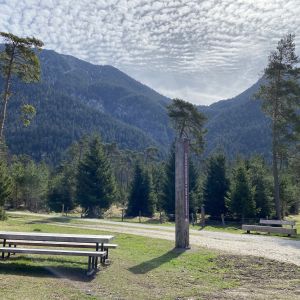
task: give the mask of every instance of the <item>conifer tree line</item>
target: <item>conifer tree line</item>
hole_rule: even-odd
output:
[[[47,211],[64,212],[81,209],[86,217],[101,217],[112,205],[125,210],[126,217],[135,217],[139,216],[152,217],[160,215],[170,220],[174,220],[175,206],[174,196],[175,190],[175,160],[174,147],[171,147],[168,159],[163,160],[158,157],[156,150],[150,148],[141,153],[118,149],[117,145],[102,143],[100,137],[85,137],[71,146],[66,153],[63,161],[56,167],[51,167],[42,162],[38,164],[27,156],[11,157],[8,162],[0,161],[0,206],[17,209],[21,208],[36,212]],[[206,213],[211,219],[221,221],[222,214],[228,219],[240,221],[262,218],[271,218],[276,216],[275,204],[273,200],[273,184],[271,167],[261,156],[256,156],[250,159],[239,158],[234,161],[227,161],[223,153],[218,153],[201,162],[194,158],[190,160],[189,174],[190,206],[190,218],[195,220],[203,204]],[[282,216],[298,213],[300,195],[299,182],[299,169],[300,161],[293,158],[292,167],[286,167],[282,175],[281,186]]]

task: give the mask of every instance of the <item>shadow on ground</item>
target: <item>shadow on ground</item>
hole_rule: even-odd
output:
[[[92,276],[89,277],[86,275],[87,263],[70,261],[71,260],[50,259],[34,258],[15,257],[8,260],[0,260],[0,274],[7,275],[7,274],[20,276],[41,277],[61,278],[65,278],[73,281],[88,282],[92,281],[94,277]],[[70,265],[63,267],[50,265],[49,262],[58,263],[67,263]],[[40,263],[44,262],[45,264],[42,266],[38,265],[34,265],[33,262]],[[73,266],[70,264],[78,265],[82,265],[82,267]]]
[[[160,256],[147,261],[135,266],[128,269],[131,272],[135,274],[145,274],[152,270],[157,268],[166,263],[167,263],[183,254],[186,250],[178,249],[175,248],[171,250]]]
[[[70,223],[72,219],[73,218],[63,217],[49,217],[51,218],[47,218],[40,220],[36,220],[25,223],[28,224],[44,224],[56,222],[63,223]]]

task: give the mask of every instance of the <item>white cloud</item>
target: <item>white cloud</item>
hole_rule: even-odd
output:
[[[266,63],[269,51],[275,47],[279,38],[287,32],[294,32],[297,36],[296,41],[300,43],[300,9],[299,0],[178,0],[150,0],[146,1],[129,0],[0,0],[0,31],[6,31],[25,36],[36,36],[45,42],[45,47],[63,53],[73,55],[97,64],[111,64],[125,71],[130,75],[158,90],[172,97],[181,97],[193,102],[206,104],[221,98],[231,97],[245,89],[259,78]]]

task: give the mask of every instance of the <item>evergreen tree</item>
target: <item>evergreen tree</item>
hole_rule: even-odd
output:
[[[11,173],[13,185],[13,190],[12,194],[11,201],[12,206],[16,208],[22,205],[30,210],[37,211],[46,207],[46,201],[48,188],[49,174],[49,170],[47,165],[43,163],[38,164],[33,161],[30,157],[23,155],[24,156],[14,157],[13,162],[11,168]]]
[[[199,194],[199,188],[198,186],[199,182],[198,173],[191,159],[189,161],[189,212],[190,216],[193,215],[195,215],[200,206],[200,200],[201,196]]]
[[[138,162],[135,168],[134,176],[128,201],[127,215],[133,217],[138,216],[141,212],[141,216],[152,217],[154,213],[154,205],[155,199],[153,191],[152,179],[148,171],[144,170]]]
[[[226,175],[226,167],[225,156],[221,154],[217,155],[209,158],[207,170],[207,175],[204,183],[203,192],[203,196],[205,207],[206,212],[213,217],[219,217],[227,211],[225,202],[226,196],[228,192],[229,188],[229,180]]]
[[[239,163],[239,164],[234,171],[233,178],[229,195],[231,212],[237,217],[242,219],[242,222],[244,222],[244,219],[247,218],[255,217],[255,205],[253,197],[253,192],[247,171],[243,163]]]
[[[173,145],[170,152],[168,160],[165,167],[165,178],[163,188],[162,202],[162,206],[165,212],[170,215],[175,215],[175,152],[174,145]]]
[[[274,194],[276,213],[276,218],[281,219],[282,205],[280,198],[280,189],[279,166],[280,160],[286,158],[287,150],[291,144],[294,144],[300,129],[300,117],[299,113],[300,103],[300,87],[299,83],[300,71],[298,67],[299,59],[295,52],[294,35],[289,34],[281,39],[278,44],[277,49],[270,54],[268,65],[264,72],[266,83],[262,85],[257,95],[262,99],[262,109],[271,118],[272,132],[272,167],[274,182]]]
[[[21,38],[10,33],[0,32],[0,36],[5,42],[5,46],[4,51],[0,53],[0,72],[4,79],[4,84],[3,101],[0,114],[0,142],[3,142],[4,134],[4,126],[6,119],[8,102],[12,94],[11,87],[14,78],[17,78],[26,83],[35,82],[39,81],[40,77],[40,66],[38,58],[33,48],[41,49],[43,42],[35,38]],[[25,127],[30,124],[30,120],[35,114],[35,110],[33,106],[25,103],[22,108],[22,116]]]
[[[177,134],[177,138],[183,138],[185,137],[190,139],[190,143],[191,147],[195,153],[199,154],[202,152],[204,144],[204,135],[206,132],[204,125],[206,118],[201,112],[199,112],[196,106],[192,104],[181,99],[174,98],[172,102],[168,107],[168,114],[172,122],[174,128]]]
[[[89,217],[96,217],[101,214],[101,210],[109,208],[115,196],[116,190],[115,181],[107,157],[105,157],[104,150],[99,138],[96,137],[91,140],[88,151],[85,156],[80,162],[78,167],[77,182],[77,199],[79,204],[86,210]]]
[[[68,179],[65,175],[66,174],[60,174],[53,179],[48,192],[47,198],[47,202],[50,209],[51,210],[57,212],[61,212],[63,208],[64,210],[65,211],[69,211],[73,209],[75,205],[72,191],[72,187]]]
[[[5,203],[5,201],[9,199],[11,192],[11,179],[9,176],[6,164],[4,161],[0,160],[0,220],[6,219],[5,218],[5,216],[3,207]]]
[[[254,190],[254,195],[253,193],[254,201],[256,206],[257,216],[261,218],[271,217],[272,213],[271,196],[272,195],[271,190],[270,183],[268,179],[269,177],[268,171],[262,159],[258,157],[253,159],[249,163],[249,171],[251,184]]]
[[[164,193],[163,193],[165,177],[165,163],[160,163],[155,166],[152,171],[153,187],[156,199],[156,209],[161,213],[163,210],[163,201]]]

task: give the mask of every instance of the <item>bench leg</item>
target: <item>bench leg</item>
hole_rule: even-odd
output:
[[[105,257],[103,256],[102,255],[100,260],[102,264],[105,262]],[[102,242],[101,247],[101,251],[104,251],[104,245]]]
[[[7,246],[6,245],[6,239],[4,239],[3,242],[3,247]],[[5,253],[3,252],[2,252],[2,259],[3,261],[5,257]]]
[[[87,274],[88,276],[92,274],[93,267],[92,266],[92,258],[90,255],[88,258],[88,269]]]
[[[247,230],[247,234],[250,234],[250,230]]]
[[[7,258],[9,258],[11,254],[10,251],[9,253],[8,251]],[[8,248],[11,248],[11,244],[7,245],[10,247]]]
[[[95,260],[95,269],[97,269],[98,263],[98,257],[96,257]],[[99,251],[99,243],[96,243],[96,251]]]

